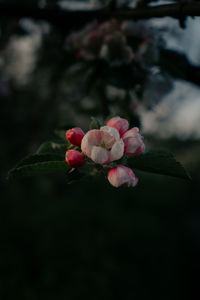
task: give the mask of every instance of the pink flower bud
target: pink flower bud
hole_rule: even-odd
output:
[[[69,166],[73,168],[79,168],[84,162],[84,158],[83,156],[79,151],[75,150],[68,150],[65,155],[65,159]]]
[[[112,127],[116,128],[119,132],[120,136],[121,136],[128,130],[129,124],[127,120],[119,117],[119,116],[112,118],[108,121],[106,125],[110,127]]]
[[[66,137],[69,142],[73,145],[80,147],[81,146],[81,142],[84,136],[84,133],[81,128],[76,127],[71,129],[70,129],[66,131]]]
[[[124,150],[124,154],[127,156],[131,156],[131,157],[140,155],[141,154],[145,152],[145,145],[143,141],[143,137],[139,134],[139,129],[136,127],[134,127],[123,134],[122,139],[124,143],[125,147]]]
[[[109,170],[107,177],[110,184],[114,186],[115,187],[125,186],[129,187],[133,187],[137,185],[138,181],[138,179],[131,169],[127,167],[122,165],[119,165]]]

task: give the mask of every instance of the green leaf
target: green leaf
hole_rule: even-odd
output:
[[[69,167],[62,157],[57,155],[34,155],[26,158],[22,161],[13,169],[8,173],[8,179],[12,179],[20,177],[31,176],[43,174],[46,174],[58,172],[63,172],[63,173],[69,170],[70,169]]]
[[[99,121],[99,120],[94,117],[91,117],[91,121],[92,120],[90,124],[90,128],[91,130],[94,129],[99,129],[101,126],[100,122]]]
[[[62,156],[63,160],[64,159],[66,150],[67,150],[68,145],[66,144],[68,143],[64,144],[56,143],[52,141],[50,141],[42,144],[37,151],[36,154],[53,154],[57,155]]]
[[[171,153],[163,151],[150,151],[148,152],[143,154],[139,156],[131,158],[128,159],[128,164],[131,168],[136,169],[143,171],[160,174],[161,175],[165,175],[186,179],[191,179],[190,175],[189,175],[181,164],[175,160],[174,156]]]

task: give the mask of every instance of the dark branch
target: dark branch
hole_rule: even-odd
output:
[[[125,11],[121,11],[115,12],[114,17],[118,19],[144,19],[155,18],[159,18],[167,16],[171,17],[178,18],[189,16],[200,16],[200,4],[199,4],[195,2],[190,2],[192,3],[186,3],[174,4],[164,5],[152,7],[138,7],[137,9]]]
[[[15,17],[19,18],[24,17],[30,17],[35,19],[39,19],[46,20],[56,25],[66,27],[65,30],[68,31],[68,25],[70,28],[77,28],[88,22],[89,22],[95,19],[102,21],[111,18],[115,18],[121,20],[134,20],[139,19],[158,18],[168,16],[180,19],[186,16],[200,16],[200,4],[193,2],[190,3],[174,4],[158,6],[154,7],[139,7],[135,9],[130,9],[114,11],[108,11],[108,9],[104,9],[87,11],[64,11],[57,7],[53,9],[49,8],[42,9],[38,7],[29,5],[25,6],[4,4],[0,3],[0,17]]]
[[[185,55],[172,50],[170,50],[162,49],[160,55],[160,60],[159,64],[161,68],[165,71],[169,72],[173,77],[182,79],[188,81],[197,85],[200,86],[200,68],[199,66],[195,66],[190,63]]]

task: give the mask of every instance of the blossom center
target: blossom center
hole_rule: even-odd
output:
[[[110,151],[112,147],[111,145],[108,145],[104,142],[100,143],[102,144],[97,145],[97,146],[107,150]]]

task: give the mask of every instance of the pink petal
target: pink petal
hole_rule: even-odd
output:
[[[119,165],[109,170],[108,175],[108,179],[111,184],[112,185],[116,187],[123,186],[134,187],[138,183],[138,179],[130,168],[126,167],[122,165]]]
[[[103,133],[99,130],[95,129],[87,132],[85,136],[83,137],[81,145],[81,150],[82,148],[83,153],[89,157],[91,157],[91,153],[93,146],[98,145],[100,145],[102,142]]]
[[[133,128],[127,131],[123,134],[122,139],[123,139],[131,137],[137,137],[139,132],[139,129],[136,127]]]
[[[124,143],[122,139],[121,139],[117,141],[116,141],[111,150],[111,161],[117,160],[121,158],[123,156],[124,152]]]
[[[91,158],[95,163],[100,164],[104,164],[109,162],[109,158],[110,156],[109,152],[105,149],[101,147],[95,146],[92,149],[91,154]]]
[[[106,148],[109,149],[112,147],[115,142],[115,138],[111,135],[107,131],[101,130],[102,134],[102,145],[105,145]]]
[[[129,154],[134,153],[137,149],[141,145],[137,138],[128,138],[124,140],[125,150],[125,154]]]
[[[120,137],[118,130],[116,128],[108,126],[104,126],[99,129],[102,130],[109,133],[109,134],[117,140],[121,138]]]
[[[108,121],[106,125],[110,127],[112,127],[116,128],[119,132],[120,136],[121,136],[128,130],[129,124],[127,120],[119,117],[119,116],[112,118]]]
[[[125,146],[124,151],[125,155],[130,156],[137,156],[145,152],[145,145],[143,141],[143,137],[139,134],[139,129],[136,127],[127,131],[122,137]]]

